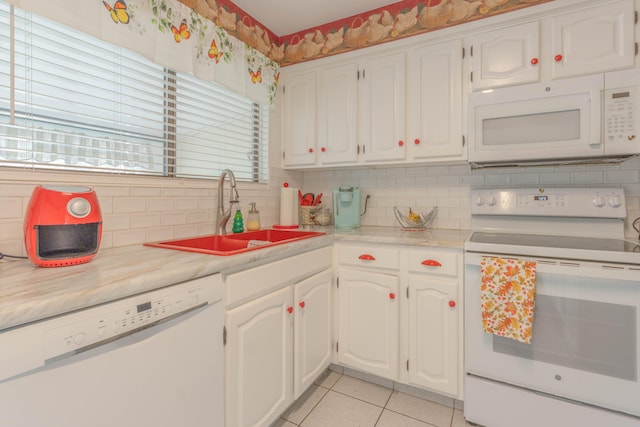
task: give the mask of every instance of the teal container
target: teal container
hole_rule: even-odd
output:
[[[334,220],[334,224],[336,228],[345,229],[354,229],[360,227],[360,189],[357,187],[341,187],[333,190]]]

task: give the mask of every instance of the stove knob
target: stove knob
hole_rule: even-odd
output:
[[[72,199],[67,203],[67,209],[69,214],[77,218],[83,218],[89,215],[91,211],[91,206],[89,202],[85,199],[80,197],[76,197]]]
[[[484,205],[485,201],[482,195],[479,195],[474,198],[473,202],[476,206],[480,206]]]
[[[614,208],[619,208],[622,204],[622,200],[620,196],[619,195],[615,195],[611,197],[610,197],[608,201],[609,206],[613,207]]]
[[[495,206],[497,202],[496,198],[494,196],[490,196],[487,201],[487,205],[491,206]]]
[[[605,204],[606,203],[605,198],[599,195],[595,195],[593,199],[593,205],[596,207],[603,207]]]

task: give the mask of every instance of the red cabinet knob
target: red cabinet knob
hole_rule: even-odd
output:
[[[539,61],[539,59],[537,58],[532,58],[530,62],[531,62],[532,65],[537,65]]]
[[[454,300],[450,300],[448,304],[449,304],[449,306],[453,308],[454,307],[456,306],[456,302]]]
[[[426,260],[423,260],[421,264],[426,266],[441,267],[442,265],[438,261],[430,259]]]
[[[398,144],[401,148],[404,144],[404,141],[400,140],[398,143]]]
[[[294,307],[290,306],[287,308],[287,312],[289,313],[292,313],[293,312],[293,308]]]
[[[554,58],[556,62],[558,62],[562,61],[563,57],[563,55],[559,54],[554,57]]]
[[[421,141],[419,141],[421,140],[416,138],[414,141],[415,146],[416,145],[419,145]]]
[[[309,153],[313,153],[314,149],[313,151],[313,148],[309,148],[308,152],[309,150]]]
[[[322,152],[326,152],[326,148],[324,147],[322,147],[321,150]]]
[[[395,295],[394,293],[390,293],[389,296],[389,298],[393,300],[394,298],[395,300]]]
[[[374,261],[375,259],[375,257],[369,254],[363,254],[358,257],[361,260],[370,261]]]
[[[300,307],[303,308],[304,308],[306,304],[305,303],[304,301],[301,301],[299,304]]]

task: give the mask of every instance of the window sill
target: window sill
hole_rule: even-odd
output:
[[[217,179],[205,179],[173,178],[120,174],[106,174],[83,172],[48,171],[0,167],[0,182],[12,182],[35,185],[49,183],[81,184],[91,186],[134,187],[190,188],[212,188],[213,184],[217,187]],[[270,184],[260,183],[238,182],[238,188],[268,189]]]

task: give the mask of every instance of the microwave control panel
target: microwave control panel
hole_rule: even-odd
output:
[[[604,139],[606,147],[625,146],[632,144],[640,147],[640,135],[638,135],[637,115],[637,98],[636,87],[627,87],[623,88],[609,89],[604,91]]]

